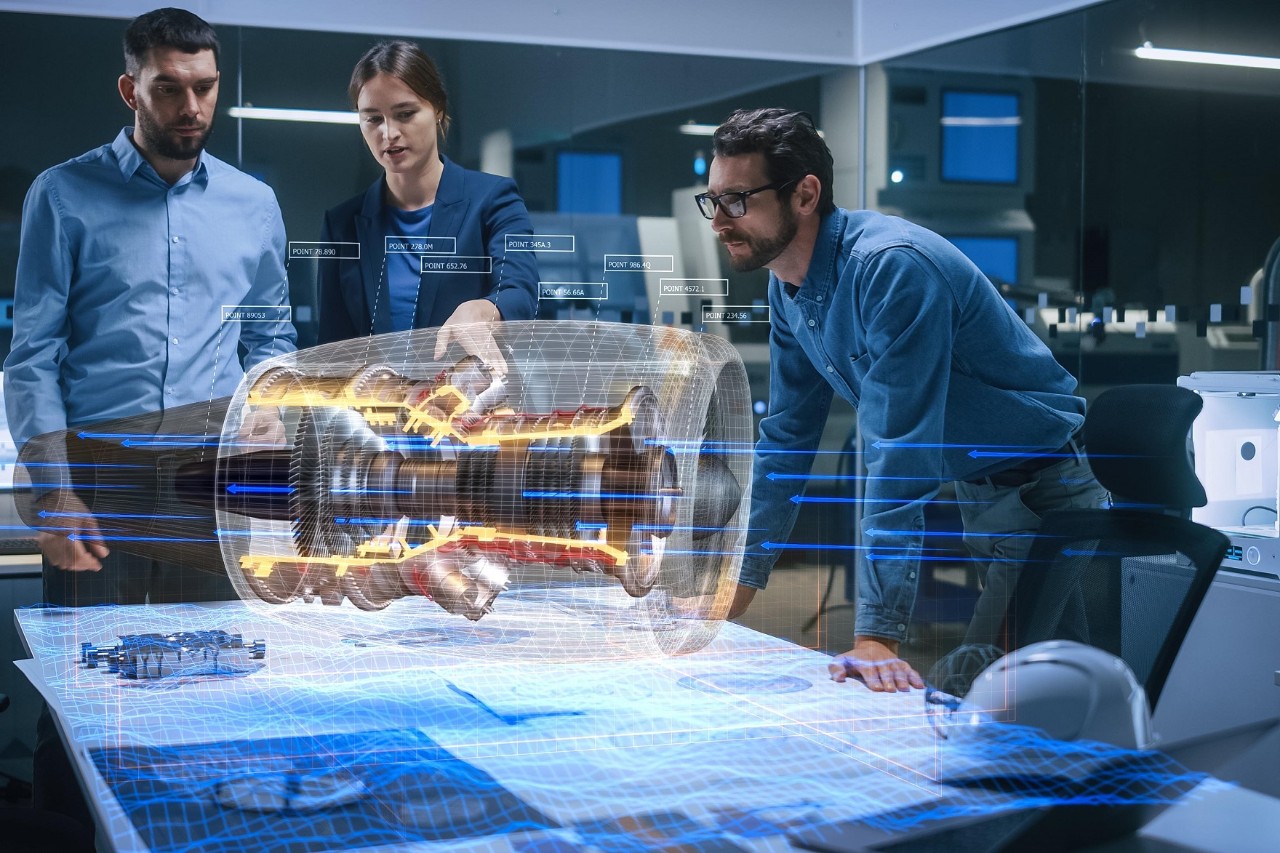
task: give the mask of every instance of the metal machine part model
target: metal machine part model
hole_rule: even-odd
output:
[[[241,635],[216,630],[212,631],[179,632],[167,635],[155,633],[121,636],[117,646],[96,646],[90,643],[81,643],[80,663],[89,669],[105,664],[108,671],[129,679],[155,679],[179,676],[237,674],[253,670],[255,661],[264,660],[266,652],[265,640],[256,640],[246,645]]]
[[[477,621],[507,584],[510,561],[530,561],[613,575],[631,596],[642,597],[654,587],[662,548],[675,523],[675,502],[682,497],[674,454],[663,444],[657,398],[646,386],[633,387],[615,407],[587,406],[536,414],[507,409],[505,383],[471,358],[427,381],[413,381],[384,366],[367,367],[350,377],[306,377],[291,368],[276,368],[260,375],[248,393],[251,405],[305,408],[291,450],[245,454],[222,468],[220,476],[243,486],[233,494],[224,489],[223,507],[243,515],[293,520],[299,557],[244,554],[239,563],[255,595],[278,604],[303,596],[337,604],[344,595],[362,609],[379,609],[404,595],[427,595],[447,610]],[[708,453],[699,460],[699,474],[711,483],[695,513],[700,531],[722,529],[736,510],[741,495],[722,459]],[[289,470],[287,500],[262,500],[284,469]],[[403,519],[432,520],[409,542],[405,528],[391,530]],[[391,449],[385,429],[427,440]],[[369,518],[364,540],[347,521]]]
[[[23,448],[24,477],[48,495],[53,476],[93,514],[113,547],[205,570],[226,571],[242,599],[280,604],[297,600],[378,610],[403,597],[426,596],[448,612],[478,621],[513,582],[549,583],[557,569],[610,578],[656,613],[664,650],[690,651],[708,641],[728,613],[742,554],[751,457],[750,395],[743,364],[732,346],[720,338],[673,329],[601,323],[533,321],[463,327],[476,346],[453,346],[444,362],[434,358],[437,330],[418,330],[326,345],[270,360],[248,374],[234,397],[42,437]],[[46,528],[60,513],[34,500],[19,505],[24,517]]]

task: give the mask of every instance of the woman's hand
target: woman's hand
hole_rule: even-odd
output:
[[[486,299],[477,299],[462,303],[445,322],[438,333],[434,354],[435,359],[439,360],[444,357],[450,345],[455,342],[461,346],[465,352],[478,358],[499,376],[505,376],[509,368],[493,336],[490,324],[502,320],[501,315],[495,304]]]

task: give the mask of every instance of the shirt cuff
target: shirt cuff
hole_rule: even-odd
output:
[[[771,572],[771,564],[759,563],[745,558],[741,567],[738,581],[739,585],[750,587],[759,590],[765,589]]]
[[[855,636],[868,635],[901,642],[906,639],[909,618],[907,614],[892,611],[876,605],[859,605],[855,625]]]

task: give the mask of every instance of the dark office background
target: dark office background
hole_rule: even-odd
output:
[[[1117,0],[1070,14],[893,60],[888,67],[1029,77],[1034,81],[1036,185],[1026,202],[1035,225],[1035,276],[1067,280],[1076,292],[1113,291],[1117,304],[1233,305],[1280,231],[1280,129],[1275,72],[1142,63],[1127,54],[1144,38],[1165,45],[1266,54],[1280,25],[1280,5],[1264,0]],[[588,49],[427,40],[422,45],[438,59],[450,88],[456,121],[446,150],[466,166],[477,167],[484,133],[506,127],[513,133],[516,177],[532,210],[557,209],[557,156],[564,151],[608,151],[621,156],[620,209],[628,215],[670,215],[670,190],[697,182],[692,163],[710,140],[678,134],[674,125],[687,120],[715,123],[735,106],[780,103],[821,113],[820,80],[827,66]],[[270,182],[280,198],[291,240],[316,239],[322,210],[364,188],[378,173],[355,128],[348,126],[232,120],[224,112],[239,100],[257,105],[344,109],[348,69],[374,36],[222,26],[222,109],[209,150]],[[6,80],[0,103],[13,122],[0,147],[0,291],[11,288],[17,211],[24,188],[39,171],[106,141],[131,118],[115,92],[122,20],[0,13]],[[291,276],[296,301],[311,302],[310,284],[298,269]]]

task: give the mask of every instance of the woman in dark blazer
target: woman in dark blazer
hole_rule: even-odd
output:
[[[359,243],[359,257],[319,263],[319,343],[407,329],[443,326],[436,352],[441,355],[451,340],[450,326],[465,323],[533,318],[537,305],[537,266],[532,252],[506,250],[507,236],[532,234],[528,212],[511,179],[464,169],[441,155],[439,148],[450,122],[445,91],[435,64],[412,42],[394,41],[376,44],[356,63],[348,93],[360,116],[361,131],[371,152],[386,173],[363,193],[327,211],[324,219],[321,241]]]

